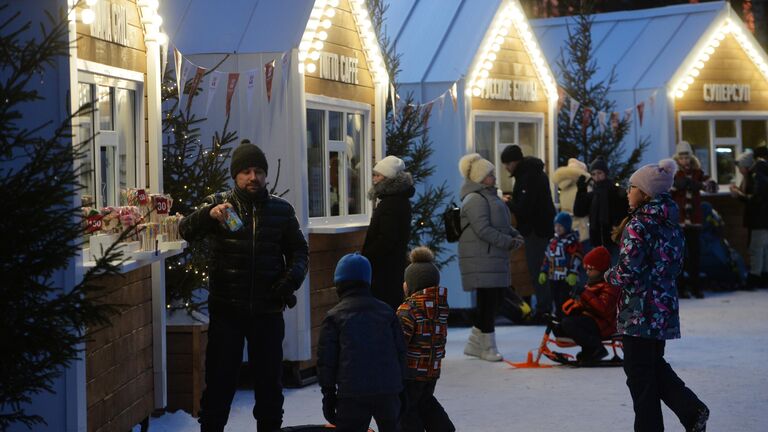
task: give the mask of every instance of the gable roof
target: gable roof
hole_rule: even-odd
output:
[[[696,4],[679,5],[650,9],[600,14],[593,15],[592,40],[594,58],[599,69],[594,79],[601,80],[607,77],[613,67],[616,75],[616,81],[610,90],[615,91],[660,88],[674,80],[686,61],[705,37],[728,16],[737,23],[741,22],[726,2],[709,2]],[[568,39],[568,26],[574,26],[575,22],[573,17],[532,20],[531,24],[554,73],[559,76],[558,62]]]
[[[385,22],[385,30],[401,57],[399,80],[401,84],[453,82],[466,77],[468,89],[480,81],[479,70],[488,60],[487,56],[493,44],[497,51],[499,42],[493,42],[500,35],[506,35],[506,29],[514,27],[528,52],[531,62],[551,98],[556,94],[554,80],[517,0],[398,0],[390,1]]]

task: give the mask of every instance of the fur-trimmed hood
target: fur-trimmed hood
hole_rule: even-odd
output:
[[[580,176],[585,176],[588,180],[590,177],[590,173],[585,170],[570,166],[563,166],[556,169],[553,174],[552,179],[553,183],[561,189],[566,189],[576,184]]]
[[[368,198],[372,200],[388,196],[397,195],[405,195],[409,198],[415,194],[415,190],[412,175],[408,172],[403,171],[398,173],[395,177],[387,178],[372,186],[368,193]]]
[[[695,155],[691,154],[690,157],[691,161],[689,170],[690,169],[701,169],[701,164],[699,160]],[[679,169],[683,170],[682,166],[679,161],[677,155],[676,155],[672,157],[678,165]]]

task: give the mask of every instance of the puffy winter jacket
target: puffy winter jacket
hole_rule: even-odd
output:
[[[404,335],[407,351],[407,379],[422,381],[435,380],[439,378],[441,369],[441,361],[445,356],[445,347],[447,335],[447,325],[449,310],[447,299],[447,289],[443,287],[431,287],[414,293],[398,308],[397,313]]]
[[[768,162],[758,159],[754,166],[750,170],[747,176],[743,177],[741,189],[747,195],[740,198],[745,202],[744,219],[744,226],[750,229],[768,229]]]
[[[402,172],[393,178],[388,178],[374,185],[372,197],[379,200],[373,212],[361,253],[370,261],[372,268],[371,290],[374,296],[390,305],[393,311],[403,302],[403,293],[402,286],[404,279],[404,272],[407,265],[407,253],[411,227],[411,206],[410,199],[415,192],[411,175],[406,172]]]
[[[210,291],[209,300],[211,307],[233,307],[254,313],[280,312],[290,300],[279,294],[277,289],[282,283],[296,290],[301,286],[308,270],[308,245],[301,231],[292,206],[286,201],[263,190],[258,196],[252,197],[236,188],[228,192],[212,195],[206,198],[200,208],[182,220],[179,227],[181,236],[188,241],[208,240],[209,248]],[[235,232],[230,231],[209,215],[211,207],[229,201],[244,224],[242,228]]]
[[[620,289],[602,281],[598,282],[586,285],[584,290],[580,293],[579,302],[583,308],[583,313],[593,318],[597,324],[600,331],[601,338],[605,339],[616,333],[617,315],[617,307]]]
[[[618,263],[608,270],[605,278],[610,284],[621,288],[617,329],[620,333],[632,336],[656,339],[671,339],[680,337],[679,307],[676,280],[682,269],[684,250],[684,241],[683,232],[679,224],[678,207],[668,193],[662,193],[640,207],[633,213],[622,234]]]
[[[579,271],[583,257],[582,249],[578,231],[571,231],[561,236],[557,234],[551,239],[544,253],[544,257],[540,271],[547,274],[549,280],[554,280],[558,281],[565,280],[569,274],[579,274]]]
[[[701,191],[704,187],[704,183],[708,178],[700,168],[700,164],[697,158],[692,157],[689,168],[684,170],[679,164],[679,168],[675,175],[673,189],[672,187],[671,194],[678,206],[680,215],[680,224],[686,224],[684,223],[700,226],[703,222],[701,207]]]
[[[358,283],[337,286],[340,302],[328,312],[322,324],[318,346],[318,376],[320,387],[335,387],[339,398],[393,394],[399,393],[402,389],[406,371],[405,348],[402,329],[393,309],[385,303],[373,297],[367,285]]]
[[[592,246],[612,246],[611,234],[613,227],[618,226],[627,214],[628,203],[625,192],[610,179],[606,179],[598,184],[594,183],[592,191],[587,189],[587,182],[581,180],[578,184],[578,189],[574,203],[574,215],[578,217],[589,216],[589,236]]]
[[[486,186],[466,179],[461,189],[462,204],[461,211],[461,226],[465,228],[459,240],[458,253],[463,289],[469,291],[480,288],[508,287],[511,282],[510,257],[509,251],[522,246],[524,240],[511,225],[511,218],[508,208],[498,196],[495,187]]]
[[[517,220],[517,229],[524,237],[534,232],[538,237],[549,238],[553,235],[553,220],[556,214],[551,192],[549,180],[544,170],[544,163],[540,159],[532,157],[525,157],[518,164],[513,175],[515,182],[508,205],[510,210],[515,216]]]

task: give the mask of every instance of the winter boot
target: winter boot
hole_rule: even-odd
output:
[[[480,357],[482,352],[481,338],[482,332],[476,327],[472,327],[471,332],[464,350],[464,354],[470,356],[476,357]]]
[[[760,286],[761,285],[760,276],[755,274],[749,273],[747,278],[746,285],[746,290],[750,291],[754,290]]]
[[[495,338],[495,333],[494,332],[490,333],[481,333],[482,353],[481,351],[480,357],[481,359],[492,362],[497,362],[503,359],[497,348]]]

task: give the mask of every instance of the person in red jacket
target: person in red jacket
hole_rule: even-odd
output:
[[[607,248],[600,246],[591,250],[584,258],[583,264],[588,278],[585,288],[576,298],[567,300],[562,309],[566,315],[561,322],[553,325],[553,331],[557,337],[570,337],[583,348],[577,355],[577,361],[584,363],[597,361],[607,356],[608,353],[601,341],[616,333],[617,307],[619,292],[619,288],[612,286],[603,279],[604,272],[610,267],[611,260],[610,253]]]

